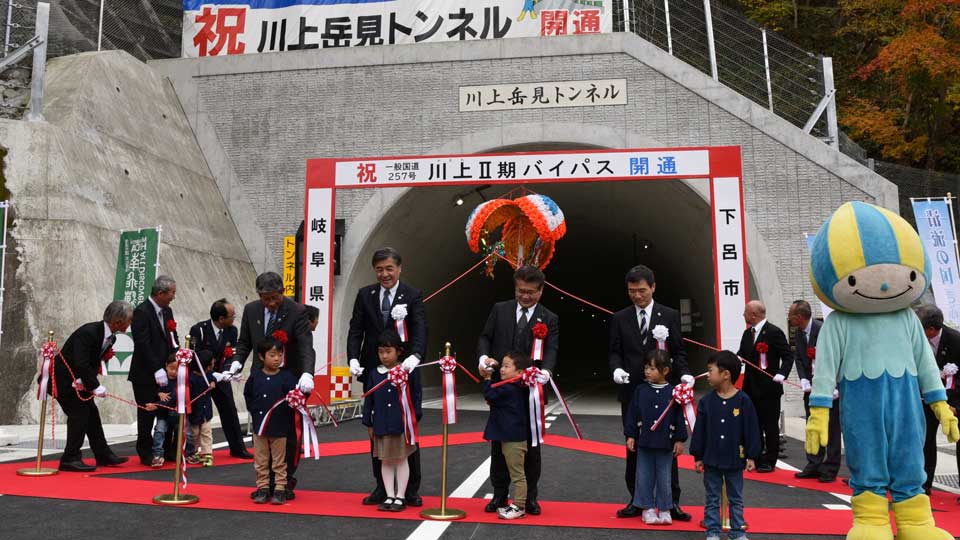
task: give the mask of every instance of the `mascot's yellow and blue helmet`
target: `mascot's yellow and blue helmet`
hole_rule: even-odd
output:
[[[921,296],[929,284],[930,266],[918,234],[906,220],[888,210],[864,202],[848,202],[839,207],[821,227],[814,239],[811,254],[810,277],[816,295],[825,303],[835,310],[854,313],[883,313],[905,308]]]

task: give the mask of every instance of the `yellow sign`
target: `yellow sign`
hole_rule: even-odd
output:
[[[284,295],[288,297],[295,297],[295,281],[296,259],[296,240],[294,236],[285,236],[283,247],[283,273]]]

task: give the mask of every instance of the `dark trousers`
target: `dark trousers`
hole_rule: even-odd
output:
[[[85,436],[89,441],[91,450],[98,461],[105,460],[112,453],[108,446],[104,433],[98,409],[93,400],[85,401],[78,399],[73,389],[58,397],[57,401],[67,417],[67,431],[66,444],[60,462],[78,461],[82,459],[81,449]]]
[[[404,498],[408,500],[415,497],[419,496],[419,490],[421,482],[421,475],[420,452],[419,444],[416,444],[417,448],[408,458],[408,462],[410,473]],[[376,483],[376,487],[372,494],[381,498],[386,496],[385,488],[382,476],[382,467],[381,460],[373,455],[373,441],[371,438],[371,456],[372,470]]]
[[[839,401],[835,400],[829,414],[828,433],[828,443],[826,448],[822,448],[817,455],[807,454],[807,464],[804,468],[804,472],[814,472],[826,477],[837,477],[841,462],[841,430],[839,406]],[[808,419],[810,414],[809,403],[809,394],[805,392],[803,400]]]
[[[495,499],[507,499],[510,483],[510,477],[501,443],[497,441],[491,441],[491,454],[490,477]],[[541,446],[531,446],[528,441],[524,464],[524,470],[527,486],[527,494],[526,499],[527,503],[538,501],[538,482],[541,475]]]
[[[229,445],[231,454],[237,454],[246,450],[246,448],[241,431],[237,411],[234,400],[232,387],[230,383],[225,383],[221,384],[217,384],[210,393],[221,420],[221,424],[224,435]]]
[[[940,429],[939,422],[934,414],[927,404],[923,404],[926,420],[926,435],[923,449],[924,457],[924,467],[926,474],[926,480],[923,486],[925,492],[929,495],[933,484],[937,461],[937,444],[936,442],[938,430]],[[958,463],[960,463],[960,455],[958,455]]]
[[[626,465],[624,477],[626,485],[630,495],[630,500],[633,501],[635,494],[635,490],[637,470],[637,452],[627,449],[626,458]],[[674,505],[678,505],[680,500],[681,492],[679,481],[679,472],[677,458],[674,456],[672,460],[671,469],[671,487],[672,501]],[[626,414],[629,407],[629,403],[621,402],[621,418],[625,423]]]
[[[781,398],[778,394],[770,396],[749,396],[757,411],[762,444],[764,449],[759,462],[775,468],[779,456],[779,425],[781,406]]]
[[[150,464],[152,460],[153,431],[156,415],[156,411],[147,411],[138,407],[137,412],[137,432],[136,451],[142,463]],[[133,384],[134,399],[139,406],[157,402],[157,384]],[[164,446],[165,454],[168,458],[175,453],[176,428],[168,430]]]

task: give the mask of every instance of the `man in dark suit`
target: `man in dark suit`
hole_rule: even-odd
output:
[[[315,356],[307,314],[304,306],[283,295],[284,288],[281,276],[273,272],[267,272],[257,276],[255,284],[259,299],[245,305],[236,350],[228,373],[235,375],[241,372],[250,353],[254,352],[252,370],[262,369],[263,362],[255,352],[262,339],[282,330],[288,338],[284,350],[284,364],[281,368],[298,377],[297,388],[306,395],[314,389]],[[296,430],[295,415],[290,415],[291,421],[288,427],[286,446],[287,480],[285,491],[287,500],[293,500],[297,480],[294,476],[297,468],[296,460],[299,450]],[[270,492],[273,492],[273,477],[271,472]]]
[[[234,324],[236,308],[225,299],[220,299],[213,303],[210,310],[210,319],[196,324],[190,329],[191,341],[196,351],[209,351],[214,359],[214,371],[221,372],[228,370],[232,364],[233,350],[238,341],[238,333]],[[210,394],[219,414],[224,435],[229,445],[231,456],[244,459],[252,459],[253,455],[249,453],[244,443],[239,421],[231,384],[225,382],[216,385]],[[223,353],[230,353],[229,358]]]
[[[817,341],[822,322],[813,318],[810,304],[803,300],[795,300],[788,311],[788,324],[795,329],[794,348],[794,359],[803,392],[804,407],[809,418],[809,399],[814,375],[815,353]],[[839,411],[839,405],[830,408],[828,445],[815,455],[807,454],[807,463],[803,470],[794,474],[798,478],[818,478],[820,482],[827,483],[834,481],[838,473],[841,460],[841,433]],[[813,359],[808,352],[812,350]]]
[[[179,347],[179,339],[175,327],[175,320],[170,304],[176,297],[176,281],[169,276],[161,275],[156,278],[151,290],[151,296],[134,310],[132,325],[132,333],[134,348],[128,379],[132,383],[135,401],[140,406],[156,402],[158,389],[167,384],[167,376],[164,368],[169,355]],[[136,449],[142,465],[150,466],[152,462],[152,433],[156,412],[137,408],[137,436]],[[171,437],[164,449],[168,460],[175,459],[175,452]]]
[[[954,381],[953,388],[947,388],[948,404],[955,409],[960,405],[960,373],[956,372],[960,364],[960,332],[944,325],[943,312],[935,305],[925,305],[918,307],[916,312],[933,351],[945,385],[948,386],[948,375],[953,374]],[[933,484],[937,461],[937,434],[939,430],[939,423],[929,406],[923,404],[927,421],[926,435],[924,447],[925,469],[927,476],[924,486],[925,492],[929,495]],[[960,442],[957,446],[958,469],[960,467]]]
[[[671,384],[694,384],[694,379],[690,374],[682,338],[679,311],[653,301],[653,296],[656,288],[655,273],[647,266],[639,265],[632,268],[625,277],[628,295],[633,305],[619,311],[611,317],[608,354],[609,366],[616,384],[621,385],[618,397],[621,407],[621,418],[625,423],[631,399],[637,386],[645,380],[644,366],[647,355],[658,347],[657,341],[653,336],[653,329],[663,325],[669,332],[664,344],[671,356],[672,364],[668,379]],[[642,510],[632,505],[637,473],[637,452],[627,449],[625,474],[624,478],[632,501],[616,513],[618,517],[625,518],[639,516]],[[673,520],[689,521],[692,517],[679,506],[680,492],[678,462],[674,457],[672,467],[672,490],[673,506],[671,516]]]
[[[766,320],[766,309],[763,303],[755,299],[746,304],[743,315],[748,328],[744,331],[737,354],[757,367],[747,366],[743,389],[756,408],[761,431],[764,452],[757,464],[757,473],[769,473],[774,471],[779,455],[779,423],[783,381],[788,377],[793,365],[793,359],[786,336],[782,330]],[[763,361],[756,347],[762,343],[766,345],[766,367],[761,371]]]
[[[557,363],[557,355],[559,347],[559,317],[539,303],[545,282],[545,275],[534,266],[522,266],[514,272],[514,299],[495,304],[489,315],[482,333],[479,338],[478,349],[481,370],[490,371],[495,382],[499,380],[499,370],[494,369],[510,350],[532,351],[534,341],[533,328],[540,323],[547,325],[547,334],[543,343],[542,358],[532,358],[533,364],[541,370],[540,381],[542,385],[548,383]],[[490,478],[495,491],[493,498],[485,507],[485,512],[494,512],[506,505],[510,478],[501,445],[495,441],[491,446]],[[533,446],[529,440],[524,465],[527,487],[526,514],[539,515],[542,511],[538,501],[538,482],[541,472],[541,456],[540,445]]]
[[[79,396],[105,397],[106,389],[98,380],[101,363],[115,342],[115,333],[127,331],[133,315],[133,307],[125,301],[114,301],[107,306],[102,320],[85,324],[73,332],[62,347],[61,352],[67,366],[59,358],[55,358],[56,398],[67,417],[67,438],[59,467],[60,471],[89,472],[97,468],[83,462],[81,448],[85,436],[87,437],[98,466],[112,466],[125,463],[129,458],[116,456],[108,446],[104,433],[98,409],[93,400],[82,400]],[[52,385],[48,385],[47,391],[52,394]]]
[[[351,374],[364,384],[364,390],[368,389],[368,374],[379,365],[377,342],[380,334],[387,326],[397,329],[399,322],[391,315],[396,309],[398,315],[405,310],[407,316],[403,317],[405,358],[402,363],[404,369],[411,372],[425,356],[427,329],[422,292],[406,283],[401,283],[402,257],[394,248],[386,247],[376,251],[372,258],[372,266],[377,279],[377,283],[363,287],[357,293],[348,331],[347,350]],[[410,474],[405,495],[405,503],[410,506],[422,506],[422,498],[418,495],[421,479],[420,453],[419,448],[408,457]],[[362,502],[366,505],[378,505],[386,499],[386,491],[383,484],[380,460],[372,455],[372,443],[371,439],[371,461],[376,487]]]

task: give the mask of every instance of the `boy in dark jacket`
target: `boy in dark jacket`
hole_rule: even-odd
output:
[[[497,510],[500,518],[510,520],[525,517],[527,486],[524,468],[529,433],[528,390],[524,385],[511,383],[496,388],[492,386],[491,380],[492,371],[481,370],[481,374],[484,378],[482,389],[483,394],[490,407],[490,412],[484,433],[484,439],[491,441],[491,453],[495,453],[496,445],[501,448],[514,489],[513,503]],[[500,370],[500,380],[505,380],[518,376],[531,365],[530,357],[521,352],[510,352],[502,360]]]
[[[206,467],[213,466],[212,443],[212,429],[213,403],[211,393],[206,390],[214,385],[213,376],[220,373],[213,373],[213,353],[207,349],[196,352],[197,356],[191,367],[199,362],[197,371],[191,370],[189,378],[191,398],[195,400],[191,406],[191,412],[188,417],[192,438],[197,444],[197,452],[188,457],[188,463],[201,463]],[[199,372],[200,368],[206,375],[207,379]]]

